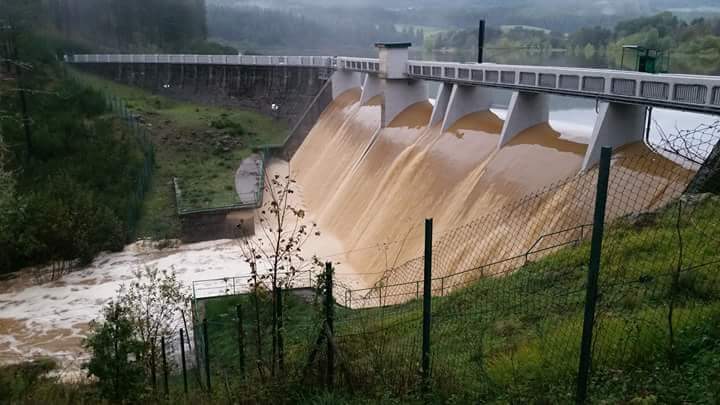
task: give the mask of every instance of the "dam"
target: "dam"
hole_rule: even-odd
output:
[[[647,179],[635,209],[650,210],[660,207],[685,189],[699,167],[673,161],[647,147],[652,108],[717,115],[720,110],[720,78],[710,76],[660,75],[609,70],[414,61],[408,59],[408,43],[377,44],[380,58],[198,55],[74,55],[65,57],[70,64],[129,83],[154,88],[158,93],[201,98],[210,93],[218,104],[234,105],[247,96],[260,111],[281,93],[290,111],[285,117],[293,128],[285,144],[276,146],[271,154],[287,161],[287,171],[299,182],[305,206],[322,231],[341,244],[340,269],[347,265],[354,286],[391,285],[418,278],[417,269],[411,265],[422,253],[422,218],[434,217],[440,242],[448,251],[438,275],[449,275],[490,261],[527,251],[546,235],[591,223],[591,193],[573,188],[568,179],[593,178],[601,147],[610,146],[616,150],[614,167],[629,177]],[[566,96],[582,98],[596,102],[596,117],[583,135],[550,126],[550,99]],[[486,226],[481,234],[453,236],[451,231],[509,209],[513,203],[534,195],[539,196],[531,212],[513,213]],[[497,92],[510,93],[507,109],[497,108]],[[611,213],[615,218],[629,213],[619,209]],[[431,96],[428,83],[435,85],[435,94]],[[652,162],[652,167],[637,162]]]
[[[680,160],[659,152],[649,124],[657,122],[670,129],[676,121],[686,128],[717,119],[719,78],[702,76],[650,75],[617,71],[482,64],[461,64],[406,60],[403,47],[392,45],[380,48],[380,58],[201,55],[70,55],[65,59],[76,68],[177,99],[256,110],[286,121],[291,129],[284,144],[268,146],[265,158],[268,173],[293,176],[309,220],[317,222],[322,235],[306,249],[337,265],[337,302],[351,308],[383,306],[419,297],[423,266],[423,218],[434,218],[433,295],[445,295],[478,278],[505,274],[560,248],[589,239],[597,174],[595,152],[602,146],[615,147],[609,191],[608,219],[652,211],[678,197],[695,179],[702,162]],[[127,247],[123,253],[101,255],[91,265],[48,288],[21,278],[0,293],[11,322],[9,338],[0,342],[0,362],[37,354],[49,354],[74,361],[83,352],[80,343],[102,303],[113,295],[131,269],[141,266],[173,268],[185,283],[216,278],[224,288],[234,278],[243,281],[250,270],[234,240],[219,240],[159,251],[140,242]],[[712,155],[711,137],[702,140],[702,160]],[[624,204],[616,197],[632,192],[633,205]],[[558,111],[554,103],[583,107]]]

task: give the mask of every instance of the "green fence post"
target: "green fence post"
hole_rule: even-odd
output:
[[[157,387],[156,364],[156,353],[155,344],[156,342],[153,338],[151,341],[151,356],[150,360],[151,366],[151,376],[153,391],[156,391]]]
[[[188,392],[187,371],[186,365],[185,348],[185,341],[184,330],[180,328],[180,336],[181,358],[181,365],[182,371],[184,392],[187,396]]]
[[[327,331],[327,383],[328,387],[332,387],[334,383],[334,355],[333,346],[331,340],[334,334],[334,308],[333,285],[333,270],[331,262],[326,262],[325,275],[325,311]]]
[[[194,351],[195,355],[196,367],[194,368],[195,372],[196,380],[202,390],[202,379],[201,368],[200,347],[199,343],[201,339],[200,335],[200,331],[198,329],[198,324],[193,319],[193,332],[194,330],[193,336],[195,347]],[[194,315],[197,316],[197,311]],[[193,291],[193,297],[195,294]],[[194,284],[193,287],[194,290]]]
[[[423,294],[423,319],[422,342],[422,389],[425,394],[430,393],[430,342],[431,320],[432,279],[432,237],[433,219],[425,219],[425,226],[424,266]]]
[[[241,377],[245,377],[245,368],[244,333],[243,324],[242,309],[241,304],[237,304],[236,308],[238,327],[238,343],[239,355],[240,369]]]
[[[576,402],[580,404],[585,403],[587,396],[587,389],[592,353],[592,341],[597,295],[601,256],[605,214],[606,207],[612,149],[604,146],[601,151],[597,184],[590,257],[588,270],[583,327],[577,383]]]
[[[282,376],[285,372],[284,365],[284,333],[283,310],[283,289],[280,283],[277,287],[277,334],[278,356],[278,366],[279,372]]]
[[[202,325],[203,331],[204,347],[204,351],[205,369],[207,389],[208,393],[212,393],[211,387],[210,364],[209,347],[208,330],[208,326],[207,319],[203,319]]]
[[[169,395],[168,370],[166,352],[165,338],[163,335],[161,338],[162,361],[163,372],[164,396],[168,399]]]

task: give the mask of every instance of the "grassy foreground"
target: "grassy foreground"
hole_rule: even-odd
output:
[[[254,297],[250,295],[205,301],[201,314],[208,319],[213,395],[209,396],[199,388],[197,371],[190,372],[191,393],[185,398],[179,378],[172,380],[171,396],[179,402],[196,403],[423,403],[573,403],[582,323],[589,243],[555,252],[506,276],[481,279],[446,296],[433,298],[432,367],[432,393],[423,399],[419,391],[421,305],[417,299],[398,306],[358,310],[336,307],[336,341],[339,353],[335,390],[326,390],[323,385],[324,344],[313,364],[305,368],[321,325],[322,302],[287,294],[285,303],[285,377],[270,377],[270,298],[266,291],[258,295],[261,349],[258,354]],[[628,403],[632,404],[685,403],[714,404],[720,397],[720,282],[716,236],[720,230],[720,198],[713,196],[686,202],[679,222],[677,202],[659,212],[619,220],[606,230],[589,395],[590,403]],[[68,403],[66,398],[95,400],[92,385],[68,386],[43,377],[27,378],[38,366],[28,365],[30,372],[9,368],[0,370],[0,379],[10,391],[5,398],[33,400],[52,398],[54,403]],[[239,378],[238,325],[236,307],[242,305],[246,379]],[[682,257],[678,268],[678,235],[682,235]]]
[[[253,112],[226,108],[196,105],[172,100],[141,89],[120,84],[86,73],[75,71],[75,75],[83,82],[94,88],[123,99],[132,113],[137,115],[150,134],[156,147],[156,165],[150,190],[146,195],[137,237],[148,237],[158,239],[179,237],[179,224],[175,209],[175,199],[172,182],[173,176],[178,178],[183,193],[182,208],[209,208],[227,205],[235,201],[234,174],[241,160],[250,154],[252,147],[281,141],[287,133],[287,127],[283,122]]]
[[[684,202],[679,222],[677,202],[659,212],[618,220],[605,233],[589,396],[592,403],[716,403],[720,398],[720,274],[717,236],[720,231],[720,198],[706,196]],[[433,390],[429,400],[439,403],[573,403],[582,332],[589,241],[527,264],[508,276],[482,279],[445,297],[433,297],[432,355]],[[422,302],[415,300],[399,306],[359,310],[337,307],[336,332],[340,356],[336,380],[338,387],[331,393],[321,391],[311,375],[322,374],[322,363],[305,370],[312,343],[320,330],[321,304],[309,305],[290,299],[286,308],[286,360],[293,401],[327,401],[332,403],[415,402],[422,398],[418,390],[422,316]],[[218,299],[208,303],[206,315],[210,321],[211,369],[220,377],[237,368],[238,359],[235,303],[243,303],[246,358],[256,358],[251,297]],[[263,358],[270,359],[270,329],[264,331]],[[249,370],[255,384],[260,384],[259,370]],[[269,303],[260,317],[269,322]],[[257,392],[242,385],[241,392]]]

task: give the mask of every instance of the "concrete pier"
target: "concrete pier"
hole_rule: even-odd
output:
[[[502,130],[498,146],[499,148],[507,144],[510,140],[523,131],[540,123],[548,122],[549,118],[549,103],[547,95],[540,93],[514,92],[512,95],[506,118]]]
[[[347,71],[337,71],[333,73],[331,78],[332,84],[332,94],[333,100],[339,96],[343,93],[349,90],[354,88],[358,88],[362,86],[361,77],[361,73],[357,72]]]
[[[599,114],[593,130],[592,136],[581,169],[585,170],[591,167],[599,161],[600,155],[600,151],[602,147],[610,147],[615,148],[630,143],[643,140],[646,120],[647,107],[638,105],[615,103],[611,102],[609,103],[601,103],[599,107]]]
[[[492,103],[490,89],[477,86],[466,86],[454,84],[452,90],[448,103],[447,110],[442,123],[442,131],[446,131],[458,120],[464,116],[473,112],[488,111]]]

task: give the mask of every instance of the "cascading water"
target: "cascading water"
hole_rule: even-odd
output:
[[[422,246],[422,220],[433,216],[437,235],[475,220],[579,172],[587,145],[566,138],[546,124],[537,125],[522,132],[501,148],[497,148],[503,121],[492,112],[476,112],[463,117],[443,133],[439,125],[427,126],[433,107],[428,101],[414,104],[401,113],[385,128],[380,128],[380,97],[361,107],[358,90],[350,90],[335,100],[322,116],[290,163],[291,171],[302,187],[308,209],[324,231],[336,237],[350,253],[343,258],[355,271],[365,275],[364,284],[375,283],[385,274],[388,283],[420,279],[421,273],[392,276],[393,272],[384,272],[420,255]],[[592,204],[566,185],[544,195],[534,212],[513,213],[482,234],[454,241],[453,249],[457,252],[445,255],[446,264],[441,271],[451,273],[471,265],[513,253],[501,235],[527,235],[527,243],[547,229],[591,220]],[[635,176],[648,175],[647,190],[637,198],[647,200],[648,207],[668,198],[668,183],[684,185],[693,173],[658,155],[654,155],[641,143],[626,146],[615,152],[617,156],[653,156],[658,167],[676,167],[674,178],[664,178],[662,174],[673,170],[645,173],[643,168],[618,165],[619,173],[628,172]],[[469,244],[484,254],[468,255]],[[369,246],[381,246],[375,249],[365,249]]]

